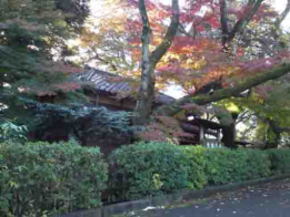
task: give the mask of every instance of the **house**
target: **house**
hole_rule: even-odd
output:
[[[183,145],[200,144],[210,148],[221,147],[222,147],[222,141],[221,143],[222,136],[222,132],[223,128],[220,124],[204,119],[197,117],[190,116],[187,120],[183,121],[181,121],[180,125],[184,132],[188,133],[192,135],[192,137],[184,137],[180,138],[180,144]]]
[[[78,75],[77,78],[85,84],[85,92],[87,96],[89,96],[91,102],[96,105],[101,105],[113,110],[133,111],[136,103],[136,98],[132,92],[137,92],[137,87],[134,88],[131,84],[120,76],[107,72],[92,68]],[[184,137],[180,138],[180,143],[185,145],[192,144],[202,144],[208,147],[221,147],[221,141],[222,127],[217,123],[199,118],[200,117],[188,117],[188,120],[180,121],[181,127],[184,131],[192,135],[188,138]],[[172,103],[176,100],[175,99],[165,94],[158,92],[155,97],[153,106],[156,107]]]
[[[83,82],[87,83],[89,85],[85,89],[87,95],[91,98],[91,102],[97,105],[102,105],[113,110],[121,110],[130,111],[134,110],[136,101],[134,96],[134,92],[136,93],[138,89],[134,89],[130,83],[130,81],[124,79],[120,76],[107,72],[96,69],[90,68],[90,69],[78,75],[77,78]],[[175,101],[174,98],[159,92],[156,96],[153,107],[157,107],[161,105],[169,104]]]

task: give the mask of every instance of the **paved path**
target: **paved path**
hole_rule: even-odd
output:
[[[177,204],[170,208],[156,209],[154,210],[144,211],[127,216],[158,217],[290,217],[290,180],[289,180],[278,181],[260,186],[256,187],[249,187],[241,189],[237,191],[219,194],[213,196],[209,198],[192,201],[188,201],[181,204]]]

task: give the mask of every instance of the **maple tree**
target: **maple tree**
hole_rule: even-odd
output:
[[[178,118],[184,111],[193,112],[202,108],[195,105],[206,105],[227,98],[238,96],[244,91],[287,74],[289,70],[289,55],[287,51],[288,40],[279,28],[281,23],[289,12],[289,3],[281,14],[274,11],[270,5],[261,0],[237,1],[231,1],[221,0],[217,1],[209,0],[185,1],[180,7],[177,0],[173,0],[170,5],[155,1],[132,0],[128,1],[122,0],[111,0],[107,2],[115,13],[108,13],[103,17],[88,16],[88,7],[80,1],[25,1],[22,7],[15,7],[20,4],[18,0],[11,0],[9,5],[2,4],[3,10],[9,12],[2,15],[0,26],[3,33],[0,38],[1,46],[1,103],[10,101],[7,96],[25,95],[29,93],[39,98],[46,97],[56,97],[59,93],[64,96],[80,88],[80,85],[69,79],[67,75],[79,71],[64,62],[68,61],[72,51],[77,52],[78,56],[76,63],[81,64],[93,60],[98,67],[103,66],[111,71],[139,80],[136,84],[140,87],[136,95],[138,100],[135,111],[135,124],[144,124],[149,122],[152,115],[157,119],[167,116],[174,116]],[[156,90],[161,90],[171,84],[181,86],[185,96],[170,105],[165,105],[152,112],[152,103]],[[76,44],[66,44],[67,40],[79,36]],[[15,13],[21,14],[16,20]],[[15,59],[21,60],[15,65]],[[62,60],[57,64],[56,59]],[[209,92],[213,88],[213,93]]]
[[[288,41],[279,26],[289,12],[289,3],[280,15],[268,4],[262,0],[248,1],[223,1],[199,0],[197,1],[186,1],[179,10],[179,22],[175,37],[170,38],[169,43],[171,45],[153,65],[155,69],[150,72],[145,86],[139,91],[139,102],[145,102],[143,94],[147,94],[147,104],[143,104],[146,109],[146,114],[137,109],[137,114],[147,121],[152,113],[150,106],[155,89],[161,89],[172,83],[181,86],[184,91],[185,96],[172,105],[166,105],[152,112],[158,116],[168,116],[176,115],[185,108],[189,110],[195,108],[195,104],[204,105],[227,98],[238,96],[242,92],[270,80],[277,79],[289,72],[289,56],[287,52]],[[114,5],[120,4],[122,9],[113,15],[97,18],[98,22],[95,27],[101,31],[86,30],[82,42],[83,49],[88,42],[91,51],[91,59],[95,61],[98,67],[107,66],[112,70],[120,74],[145,80],[144,64],[150,68],[150,58],[148,59],[166,38],[166,34],[172,23],[172,5],[166,5],[156,1],[117,1]],[[217,88],[213,94],[207,94],[211,87]],[[149,26],[151,30],[144,35],[144,28],[147,32]],[[145,87],[151,91],[146,93],[144,88]],[[139,8],[142,3],[144,8]],[[95,44],[93,39],[97,39]]]
[[[201,87],[201,81],[205,84],[220,76],[224,73],[227,76],[236,73],[247,75],[247,71],[255,71],[249,67],[256,65],[262,66],[268,59],[264,59],[259,62],[244,62],[244,69],[240,70],[232,66],[240,64],[232,56],[221,52],[221,42],[223,34],[220,33],[220,13],[215,13],[221,11],[219,3],[212,4],[213,1],[196,1],[191,6],[191,11],[185,10],[180,13],[181,21],[180,25],[193,25],[191,29],[184,33],[183,30],[179,30],[178,34],[175,38],[172,46],[160,61],[157,67],[156,73],[157,73],[156,79],[161,81],[172,80],[176,79],[184,88],[189,90],[193,88],[198,89],[198,83]],[[234,11],[231,7],[228,13],[236,19],[235,23],[232,18],[228,23],[228,26],[234,26],[231,31],[227,30],[230,35],[228,40],[233,40],[232,35],[245,34],[240,30],[241,26],[246,27],[249,22],[250,17],[253,17],[253,22],[249,24],[251,29],[261,23],[263,16],[263,21],[269,17],[268,21],[273,20],[277,14],[268,6],[264,4],[257,12],[256,16],[253,16],[253,10],[257,10],[257,7],[262,3],[258,0],[255,4],[251,1],[245,5],[237,5],[242,8]],[[126,43],[128,52],[126,57],[138,61],[140,57],[140,44],[141,24],[134,11],[130,13],[126,10],[127,17],[123,18],[121,23],[127,20],[127,23],[123,23],[123,27],[118,27],[118,31],[126,35],[120,43]],[[148,3],[148,13],[155,25],[151,25],[152,31],[152,43],[149,48],[153,50],[161,40],[168,25],[163,23],[170,15],[170,11],[168,11],[168,7],[161,4]],[[242,49],[236,48],[238,58],[246,60],[250,58],[244,54],[250,52]],[[196,13],[200,11],[203,6],[212,7],[212,11],[208,12],[202,16]],[[120,71],[125,69],[123,67],[118,69],[119,65],[115,65],[115,71]],[[196,84],[184,84],[189,80]],[[249,10],[249,5],[254,4],[253,9]],[[233,41],[231,44],[237,46],[237,42]],[[135,71],[135,67],[126,70]],[[110,20],[108,24],[103,26],[110,26]],[[114,31],[109,27],[107,27],[110,31]],[[106,46],[108,53],[110,48]],[[203,26],[208,26],[209,30]],[[117,26],[122,25],[118,22]],[[102,31],[106,31],[103,27]],[[166,78],[162,80],[162,76]],[[263,25],[264,28],[268,26]]]

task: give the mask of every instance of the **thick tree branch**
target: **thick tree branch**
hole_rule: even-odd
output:
[[[159,61],[162,57],[167,51],[171,45],[174,38],[177,32],[179,25],[179,7],[178,0],[172,0],[172,13],[171,22],[168,28],[164,38],[162,42],[159,45],[152,53],[150,56],[150,60],[153,66],[155,66]]]
[[[178,31],[188,37],[190,37],[194,38],[194,35],[186,31],[185,27],[180,23],[179,22],[179,26]]]
[[[222,34],[222,44],[226,44],[228,35],[229,33],[228,22],[227,11],[227,7],[226,0],[220,0],[220,19]]]
[[[189,103],[194,103],[200,105],[204,105],[209,103],[214,102],[227,98],[231,97],[240,93],[246,90],[263,83],[270,80],[276,79],[290,72],[290,64],[286,63],[274,69],[266,71],[267,72],[257,74],[256,76],[252,77],[240,82],[240,83],[233,87],[225,88],[216,91],[211,95],[185,96],[174,103],[170,105],[166,105],[161,107],[155,111],[155,114],[160,115],[173,115],[179,112],[182,106]]]
[[[283,22],[289,13],[290,11],[290,0],[288,0],[287,3],[286,7],[279,17],[277,19],[275,23],[276,27],[279,28],[280,28],[281,23]]]
[[[229,33],[227,37],[226,43],[230,43],[233,40],[237,33],[241,32],[245,26],[249,23],[255,14],[257,12],[263,1],[264,0],[258,0],[254,1],[250,0],[249,1],[247,5],[248,10],[243,17],[238,20],[231,31]]]
[[[139,10],[141,17],[143,25],[142,32],[141,40],[142,42],[142,59],[145,58],[149,58],[149,50],[150,38],[151,30],[148,16],[144,0],[139,0],[139,5],[138,3],[139,9]],[[150,59],[146,60],[149,61],[149,60]]]

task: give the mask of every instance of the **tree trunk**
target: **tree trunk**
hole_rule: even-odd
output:
[[[135,110],[134,125],[142,125],[147,123],[151,113],[152,109],[152,105],[154,97],[154,87],[155,83],[154,70],[151,65],[150,60],[150,50],[149,50],[151,30],[148,16],[144,0],[139,0],[139,4],[138,4],[143,26],[141,38],[142,45],[141,70],[141,82],[138,94],[138,98]]]
[[[232,122],[228,125],[224,125],[222,129],[223,137],[221,141],[223,142],[225,146],[231,148],[235,148],[237,147],[235,143],[236,133],[236,122],[238,115],[237,113],[231,113],[232,118]]]
[[[152,106],[154,101],[155,87],[155,76],[154,71],[157,64],[170,47],[175,36],[179,25],[179,9],[178,0],[172,0],[172,12],[171,21],[166,33],[161,43],[157,46],[155,50],[150,53],[149,47],[150,41],[151,30],[148,16],[144,0],[139,0],[138,4],[143,26],[141,39],[142,43],[142,48],[141,71],[141,82],[138,95],[138,98],[135,109],[134,125],[144,125],[150,121],[150,116],[152,112]]]
[[[142,67],[141,85],[140,86],[139,92],[138,99],[135,110],[136,114],[135,117],[134,124],[138,125],[142,125],[148,123],[152,112],[152,106],[154,99],[155,80],[154,71],[150,65],[148,64],[144,64],[144,68]]]
[[[275,122],[275,121],[268,119],[267,118],[268,125],[269,123],[269,128],[267,134],[268,134],[267,137],[268,137],[266,143],[265,149],[277,148],[280,143],[281,138],[281,134],[282,132]]]
[[[224,126],[222,129],[223,136],[222,140],[221,140],[223,144],[227,147],[231,148],[235,148],[235,124],[233,123],[227,126]]]

